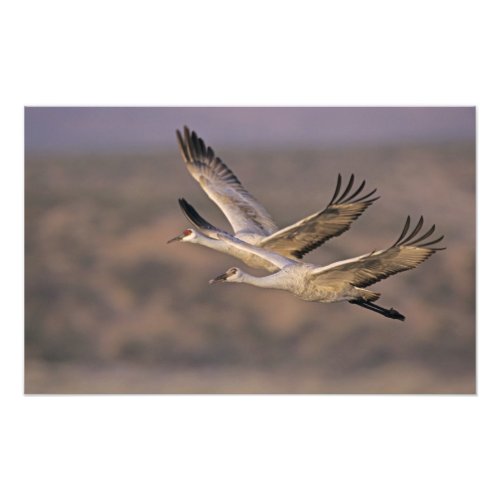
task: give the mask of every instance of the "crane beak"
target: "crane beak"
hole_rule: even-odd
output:
[[[225,281],[227,278],[227,273],[224,273],[220,275],[209,281],[209,284],[214,284],[216,283]]]
[[[181,234],[167,241],[167,244],[169,244],[173,242],[182,240],[184,236],[184,235],[182,232]]]

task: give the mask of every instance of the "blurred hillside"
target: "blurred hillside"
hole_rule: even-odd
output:
[[[449,144],[356,149],[262,151],[216,150],[249,190],[265,205],[281,227],[323,207],[331,197],[339,171],[346,178],[353,173],[382,196],[346,233],[305,257],[308,261],[325,264],[391,245],[401,231],[406,215],[424,216],[428,226],[436,222],[438,232],[446,235],[447,251],[438,253],[416,270],[400,274],[372,287],[384,294],[378,303],[401,311],[407,318],[403,324],[348,304],[319,304],[303,302],[284,292],[234,285],[208,286],[208,280],[238,262],[198,246],[165,243],[189,225],[177,206],[177,198],[186,197],[208,220],[227,228],[222,215],[188,174],[177,151],[123,155],[26,155],[26,278],[25,389],[27,393],[409,393],[473,393],[475,389],[475,153],[473,143]]]

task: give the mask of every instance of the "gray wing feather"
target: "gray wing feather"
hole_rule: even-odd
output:
[[[225,215],[236,233],[253,233],[262,236],[266,236],[276,231],[277,227],[264,207],[244,188],[239,180],[231,170],[218,158],[210,147],[206,147],[203,140],[194,132],[184,126],[184,134],[177,130],[176,133],[182,157],[189,171],[209,197],[215,202]]]
[[[410,226],[410,217],[408,217],[400,238],[388,249],[377,251],[352,259],[335,263],[315,270],[313,274],[317,282],[326,284],[335,281],[344,280],[358,287],[365,287],[387,278],[397,273],[412,269],[416,267],[427,259],[437,251],[445,249],[431,246],[441,241],[445,237],[443,236],[431,241],[425,241],[435,230],[434,224],[423,236],[417,237],[423,223],[422,216],[414,229],[408,236],[408,230]]]
[[[351,189],[354,182],[354,174],[350,178],[348,184],[344,191],[340,194],[342,178],[339,173],[334,195],[324,210],[315,213],[273,234],[262,241],[260,245],[285,255],[301,258],[307,253],[320,246],[331,238],[342,234],[349,229],[351,225],[378,197],[371,198],[377,189],[358,197],[365,185],[365,181],[351,194]]]

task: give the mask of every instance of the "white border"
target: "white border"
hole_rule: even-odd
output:
[[[500,493],[490,452],[498,449],[498,367],[499,337],[495,320],[496,248],[487,233],[499,227],[493,202],[498,168],[498,78],[496,74],[498,38],[497,17],[492,9],[463,2],[313,2],[193,2],[164,6],[159,2],[19,2],[5,11],[0,36],[4,52],[1,123],[3,140],[2,260],[7,277],[1,288],[4,317],[1,351],[2,424],[3,498],[218,498],[416,498],[498,498]],[[478,105],[479,215],[479,397],[23,397],[22,392],[22,348],[23,256],[22,231],[23,105],[52,105],[450,105]]]

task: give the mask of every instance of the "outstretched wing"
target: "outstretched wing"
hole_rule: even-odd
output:
[[[325,283],[330,281],[345,280],[358,287],[366,287],[397,273],[415,268],[437,251],[445,249],[431,246],[441,241],[445,236],[430,241],[426,241],[435,231],[434,225],[422,236],[418,235],[423,225],[423,218],[422,216],[413,231],[408,235],[410,224],[410,217],[408,217],[401,235],[395,243],[387,249],[374,252],[351,259],[334,263],[314,270],[313,274],[316,282]]]
[[[364,180],[352,194],[351,190],[354,183],[354,175],[351,176],[343,193],[339,196],[343,179],[339,173],[337,184],[334,195],[324,210],[315,213],[265,238],[261,243],[262,247],[278,252],[283,255],[301,258],[307,253],[320,246],[331,238],[340,235],[349,229],[353,221],[357,219],[378,197],[371,198],[377,189],[358,197],[366,184]]]
[[[226,216],[236,234],[243,232],[247,232],[259,235],[266,236],[276,231],[277,227],[264,207],[243,187],[241,183],[231,170],[216,156],[211,148],[205,146],[204,142],[194,131],[190,132],[188,128],[184,126],[184,134],[177,130],[177,138],[183,159],[189,171],[209,197],[214,201]]]

